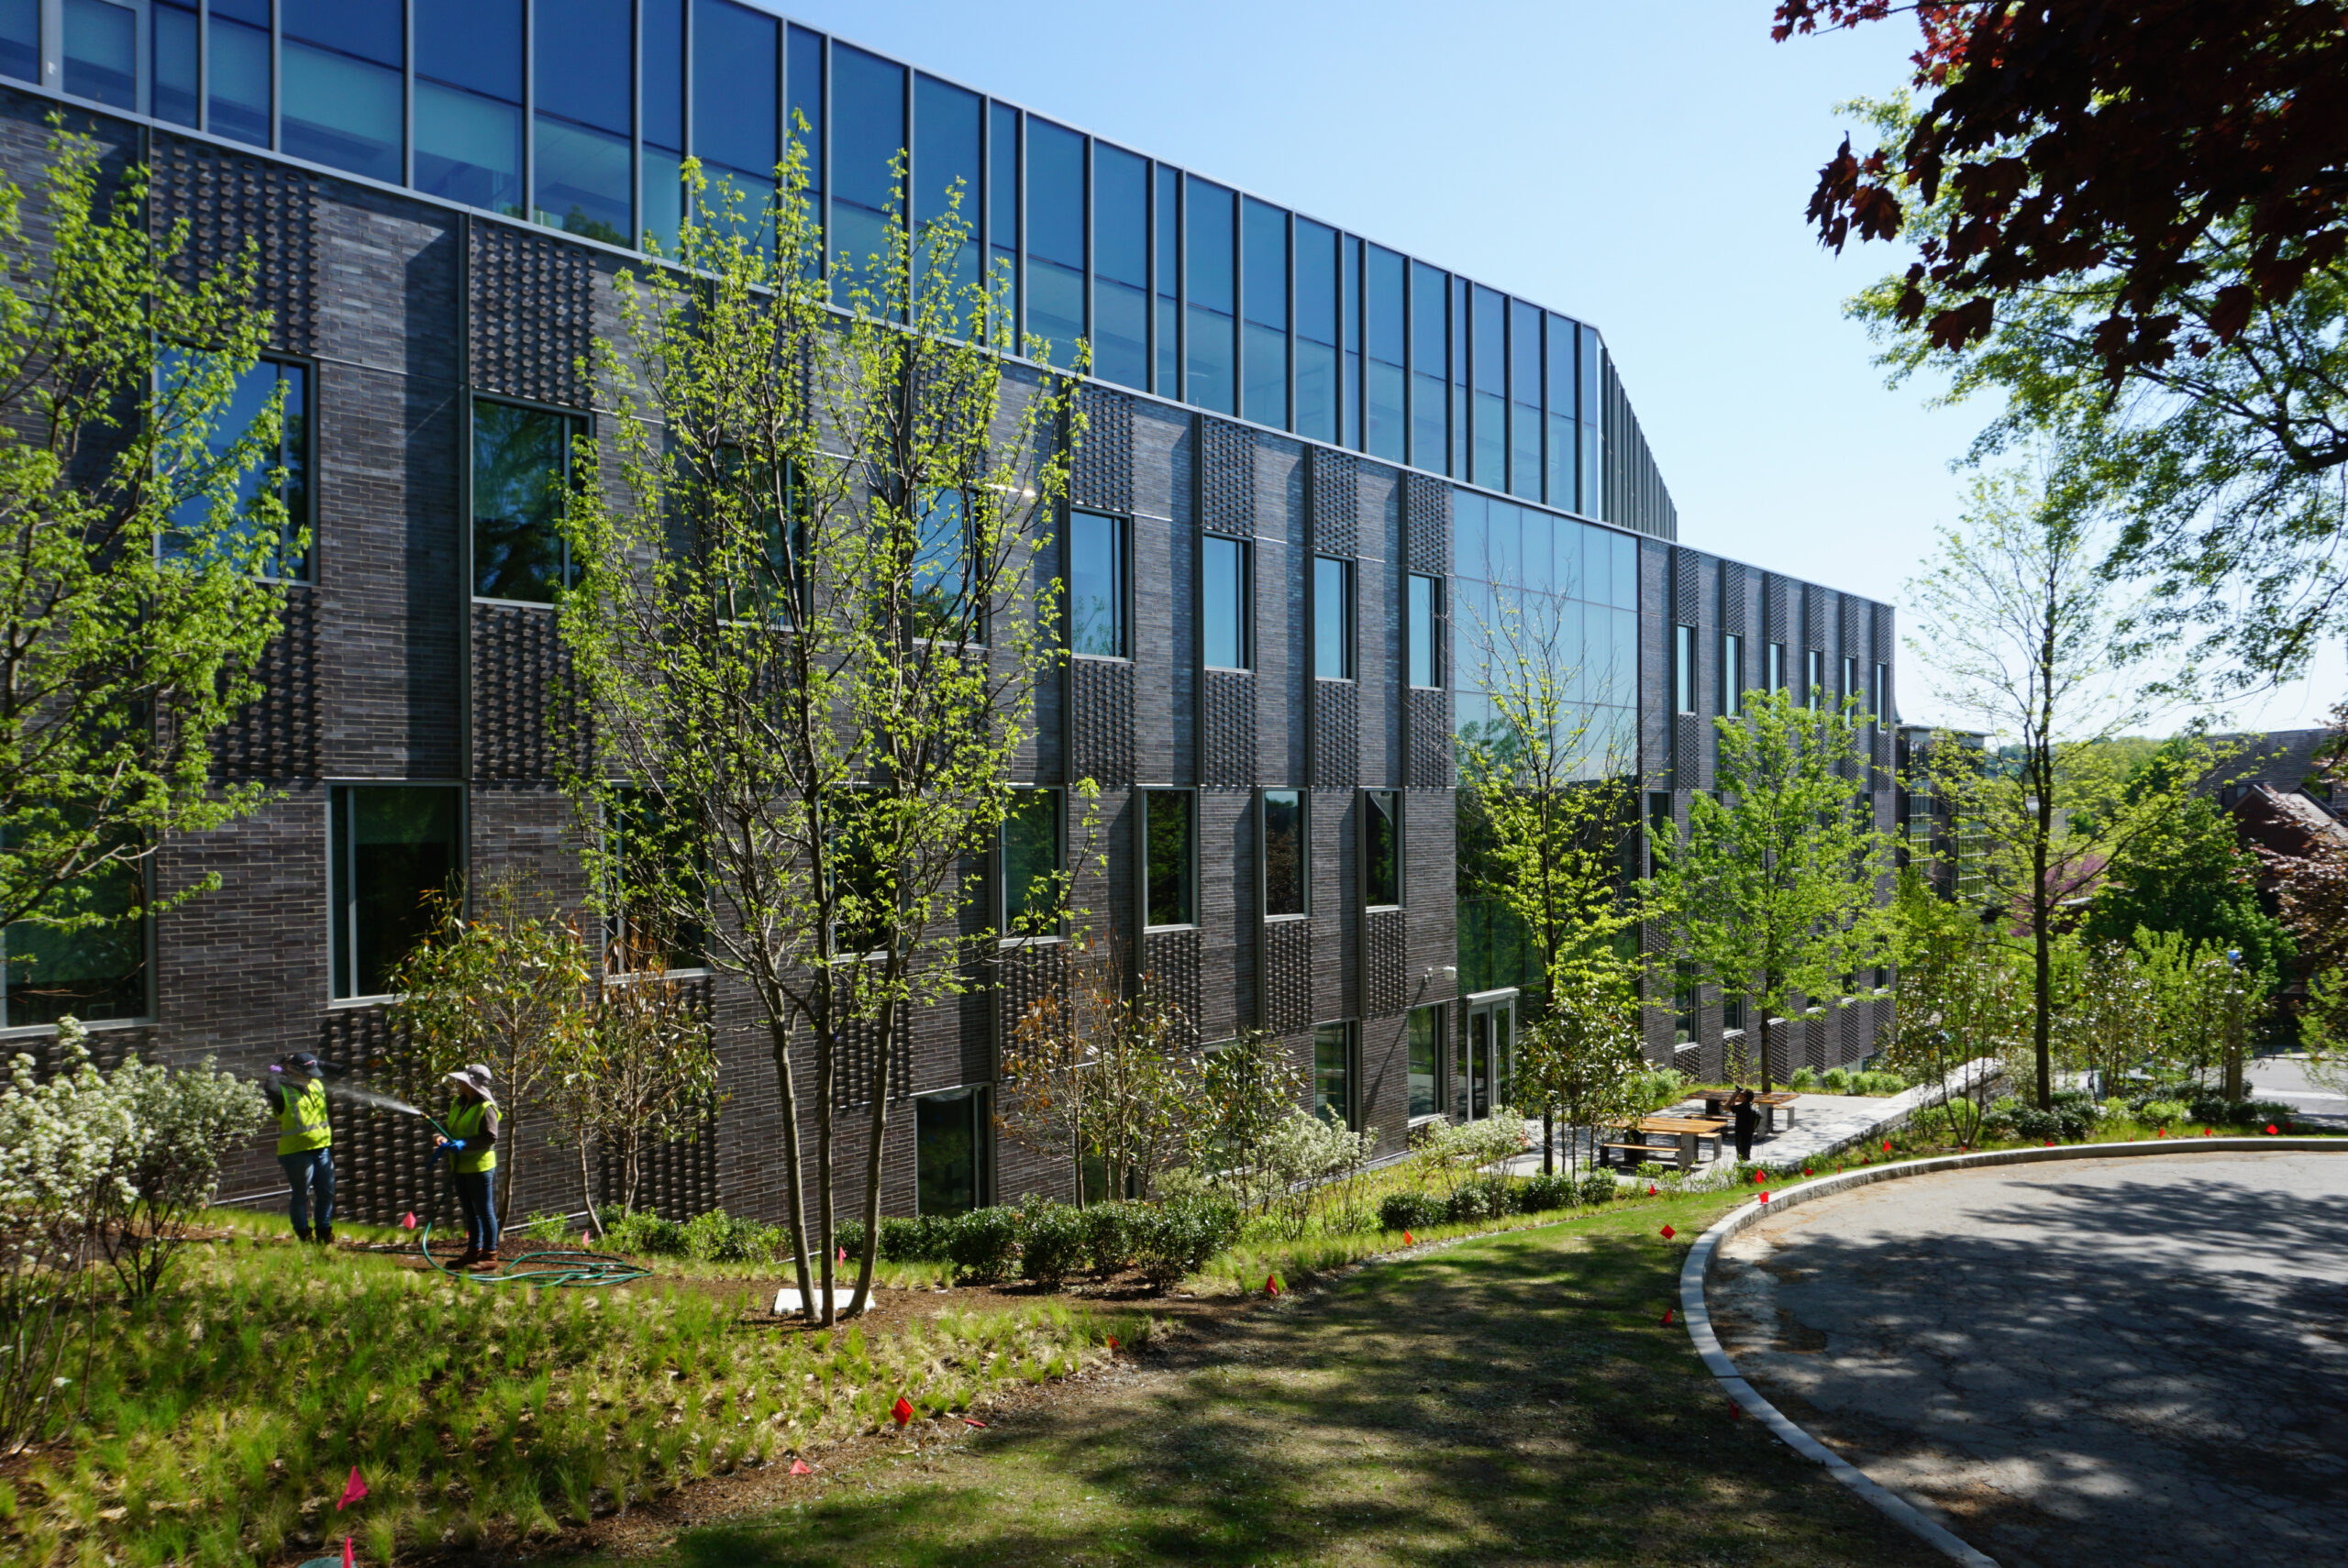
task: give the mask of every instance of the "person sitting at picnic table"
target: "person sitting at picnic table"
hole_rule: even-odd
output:
[[[1755,1108],[1754,1091],[1740,1085],[1731,1101],[1731,1112],[1733,1119],[1733,1135],[1739,1162],[1750,1162],[1753,1139],[1760,1122],[1760,1113]]]

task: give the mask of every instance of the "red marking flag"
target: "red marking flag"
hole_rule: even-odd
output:
[[[1414,1239],[1411,1231],[1406,1229],[1403,1238],[1404,1244],[1408,1246],[1414,1245]]]
[[[1759,1196],[1759,1199],[1760,1203],[1766,1206],[1769,1200],[1769,1195],[1767,1190],[1763,1190]]]
[[[1891,1143],[1887,1139],[1882,1144],[1882,1151],[1887,1154],[1890,1154],[1892,1150]]]
[[[1657,1190],[1654,1184],[1651,1183],[1648,1187],[1646,1196],[1652,1198],[1657,1196]]]
[[[1667,1223],[1661,1227],[1660,1234],[1665,1240],[1672,1239],[1676,1234],[1674,1228]]]
[[[982,1420],[966,1416],[957,1418],[969,1427],[984,1430],[988,1424]]]
[[[1119,1348],[1119,1341],[1113,1336],[1106,1336],[1106,1344],[1109,1349],[1113,1350]]]
[[[1281,1287],[1276,1275],[1268,1274],[1264,1286],[1264,1291],[1267,1296],[1276,1297],[1280,1294]]]
[[[2276,1126],[2272,1123],[2268,1123],[2265,1129],[2265,1133],[2269,1135],[2273,1135],[2276,1133],[2277,1130]]]
[[[805,1463],[803,1458],[794,1457],[789,1474],[792,1475],[805,1475],[813,1474],[812,1469]]]
[[[908,1399],[901,1395],[892,1408],[892,1415],[897,1425],[901,1428],[908,1424],[913,1418],[914,1411]]]
[[[354,1551],[351,1537],[347,1534],[343,1551],[343,1561],[344,1568],[356,1568]]]
[[[358,1468],[354,1465],[351,1469],[345,1487],[336,1506],[338,1512],[358,1502],[369,1494],[369,1489],[363,1480]]]
[[[1661,1325],[1667,1327],[1671,1325],[1673,1318],[1673,1310],[1667,1308],[1661,1320]]]
[[[404,1215],[400,1222],[402,1228],[412,1231],[417,1228],[417,1218],[412,1210]]]

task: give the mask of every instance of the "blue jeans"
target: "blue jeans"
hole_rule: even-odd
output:
[[[465,1216],[469,1247],[479,1253],[493,1252],[498,1244],[499,1230],[494,1205],[494,1171],[453,1174],[454,1184]]]
[[[306,1240],[313,1234],[312,1210],[314,1191],[316,1225],[320,1229],[330,1227],[333,1213],[334,1171],[330,1147],[278,1155],[278,1159],[290,1185],[290,1219],[296,1234]]]

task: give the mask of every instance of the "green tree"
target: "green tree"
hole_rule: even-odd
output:
[[[622,1210],[635,1209],[647,1154],[665,1143],[694,1141],[720,1102],[719,1067],[709,1019],[682,986],[657,960],[604,979],[593,990],[587,1015],[559,1032],[548,1071],[548,1110],[577,1154],[583,1205],[598,1235],[604,1230],[597,1209],[591,1154],[600,1148],[616,1159]]]
[[[2114,853],[2090,906],[2081,934],[2091,944],[2129,943],[2140,928],[2178,933],[2192,946],[2240,953],[2241,963],[2266,990],[2274,988],[2296,947],[2287,928],[2260,905],[2256,885],[2259,865],[2255,853],[2241,845],[2231,816],[2204,794],[2181,800],[2163,833],[2141,835]],[[2157,770],[2147,785],[2157,790],[2164,785]]]
[[[1567,1131],[1568,1171],[1573,1170],[1580,1131],[1638,1116],[1647,1110],[1645,1068],[1634,988],[1628,976],[1590,968],[1576,968],[1553,984],[1548,1010],[1520,1032],[1513,1074],[1518,1097],[1542,1104]],[[1554,1171],[1554,1150],[1545,1145],[1544,1174]]]
[[[1916,1078],[1946,1084],[1953,1072],[1984,1056],[2008,1059],[2029,1040],[2027,995],[2011,955],[1986,929],[1979,911],[1943,900],[1912,867],[1899,873],[1892,907],[1892,952],[1896,962],[1895,1026],[1888,1058],[1890,1065]],[[1977,1143],[1995,1074],[1985,1074],[1939,1108],[1955,1143]]]
[[[1663,830],[1656,872],[1645,887],[1650,906],[1698,979],[1749,998],[1760,1011],[1763,1088],[1771,1087],[1771,1017],[1779,1008],[1843,993],[1853,973],[1880,964],[1887,938],[1877,902],[1891,863],[1891,838],[1876,825],[1870,798],[1862,789],[1864,717],[1854,698],[1836,708],[1815,688],[1804,700],[1789,691],[1747,694],[1741,715],[1719,717],[1718,792],[1691,795],[1688,833]]]
[[[268,484],[249,499],[238,489],[277,444],[282,404],[274,398],[243,432],[223,431],[220,419],[268,338],[269,316],[249,306],[256,267],[250,248],[209,277],[189,281],[184,222],[150,232],[145,170],[133,167],[106,188],[93,141],[53,129],[37,196],[0,185],[0,924],[26,922],[57,934],[124,929],[146,915],[218,886],[216,871],[158,892],[148,869],[171,837],[216,828],[260,807],[265,790],[212,778],[214,738],[261,690],[254,669],[280,628],[284,590],[265,577],[307,547]]]
[[[836,1113],[866,1104],[862,1253],[850,1313],[869,1300],[891,1099],[902,1078],[906,1020],[980,983],[998,940],[982,917],[983,868],[1012,801],[1011,766],[1034,732],[1034,690],[1062,657],[1057,589],[1042,554],[1067,493],[1068,455],[1083,425],[1069,380],[1011,374],[1006,280],[957,282],[970,235],[958,201],[916,236],[892,221],[878,255],[825,265],[821,229],[809,204],[803,147],[794,141],[775,203],[749,214],[689,168],[696,197],[681,230],[678,265],[617,275],[617,340],[599,344],[594,367],[615,406],[605,440],[583,442],[577,472],[593,475],[610,457],[616,483],[574,490],[562,524],[581,579],[558,603],[558,621],[584,692],[579,739],[593,758],[569,784],[582,809],[598,894],[674,933],[698,930],[708,963],[744,982],[756,1000],[777,1077],[795,1271],[813,1317],[833,1320]],[[630,815],[654,824],[667,852],[626,866],[604,828]]]

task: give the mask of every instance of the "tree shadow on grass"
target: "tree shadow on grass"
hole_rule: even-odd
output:
[[[1527,1562],[1926,1564],[1941,1560],[1747,1422],[1735,1421],[1677,1324],[1662,1325],[1684,1249],[1652,1237],[1550,1231],[1520,1232],[1356,1274],[1326,1294],[1257,1311],[1168,1375],[1078,1396],[997,1426],[936,1458],[879,1463],[803,1507],[683,1535],[673,1560],[708,1568],[849,1563],[1402,1562],[1436,1564]]]

